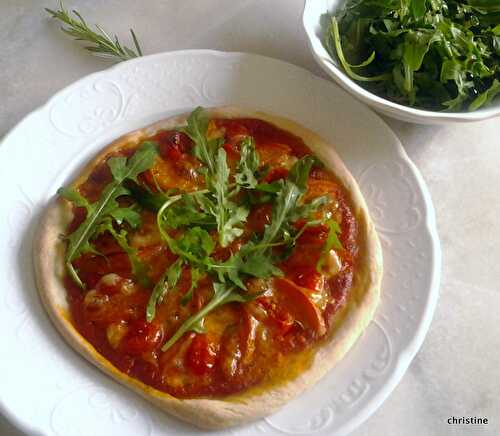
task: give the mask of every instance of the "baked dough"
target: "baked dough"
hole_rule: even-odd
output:
[[[358,225],[358,242],[359,252],[355,270],[353,285],[349,292],[347,302],[343,309],[342,320],[330,335],[316,346],[317,350],[310,367],[294,379],[268,389],[251,389],[241,394],[233,395],[220,399],[180,399],[151,387],[121,372],[95,350],[93,346],[81,335],[71,323],[65,288],[63,284],[65,243],[60,239],[72,217],[71,208],[66,200],[55,199],[50,203],[40,223],[34,244],[34,262],[38,289],[43,303],[55,326],[73,348],[103,371],[163,410],[181,419],[203,428],[219,429],[249,422],[273,413],[306,389],[319,381],[349,350],[371,321],[379,301],[382,272],[382,254],[380,244],[365,202],[355,181],[331,145],[309,130],[290,120],[260,112],[231,107],[207,109],[210,118],[255,118],[265,120],[301,138],[335,175],[345,188]],[[161,121],[123,136],[109,145],[92,161],[88,164],[74,181],[72,186],[77,186],[87,179],[95,165],[117,150],[135,146],[161,129],[169,129],[185,124],[188,113]]]

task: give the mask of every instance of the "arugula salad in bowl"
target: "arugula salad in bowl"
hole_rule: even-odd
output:
[[[385,114],[407,121],[422,123],[448,121],[473,121],[492,117],[500,114],[500,53],[500,2],[487,0],[366,0],[326,1],[314,2],[309,0],[305,3],[304,24],[316,60],[338,83],[358,98]]]

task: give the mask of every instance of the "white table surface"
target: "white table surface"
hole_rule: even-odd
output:
[[[377,412],[353,434],[357,436],[386,435],[416,436],[427,435],[500,435],[500,119],[468,125],[452,125],[440,127],[419,126],[386,119],[400,138],[409,155],[420,169],[428,185],[435,205],[443,252],[443,268],[440,300],[431,328],[423,346],[400,384]],[[74,6],[91,22],[96,22],[126,39],[129,26],[134,28],[147,54],[177,49],[198,48],[251,52],[278,58],[304,67],[325,78],[310,54],[301,25],[302,0],[105,0],[67,0],[66,6]],[[57,7],[56,0],[0,0],[0,138],[30,111],[44,103],[52,94],[81,77],[109,66],[108,62],[88,55],[46,18],[43,6]],[[490,423],[484,426],[450,426],[446,422],[451,415],[487,417]],[[22,435],[0,416],[0,436],[18,436]]]

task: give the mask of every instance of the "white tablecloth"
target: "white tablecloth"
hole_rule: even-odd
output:
[[[423,346],[402,381],[382,407],[355,432],[354,436],[389,435],[413,436],[430,435],[500,435],[500,119],[473,124],[436,127],[417,126],[387,119],[428,183],[435,206],[443,252],[443,269],[440,301],[431,328]],[[129,26],[133,27],[142,42],[144,53],[193,48],[206,48],[257,53],[281,59],[304,67],[319,75],[324,76],[310,54],[301,24],[302,0],[114,0],[66,1],[68,7],[75,7],[91,22],[97,22],[126,39]],[[79,78],[107,67],[109,63],[89,55],[63,34],[46,17],[42,6],[57,7],[57,0],[0,0],[0,136],[4,135],[25,115],[42,104],[55,92]],[[452,415],[489,417],[490,424],[483,426],[449,426],[446,420]],[[0,417],[0,436],[21,435]]]

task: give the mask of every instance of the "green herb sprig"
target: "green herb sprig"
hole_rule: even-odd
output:
[[[61,0],[57,11],[47,8],[44,9],[54,18],[60,21],[65,25],[61,27],[62,31],[71,36],[78,41],[83,41],[92,45],[83,47],[96,56],[123,61],[142,56],[142,51],[136,35],[131,28],[130,31],[134,45],[135,50],[121,44],[116,35],[112,37],[101,27],[96,24],[94,30],[88,25],[80,13],[75,10],[72,11],[76,18],[72,17],[70,12],[64,8],[63,2]]]
[[[179,328],[160,349],[165,352],[173,345],[186,333],[190,331],[201,333],[205,332],[203,325],[204,318],[211,312],[223,305],[233,302],[238,302],[243,303],[251,300],[255,298],[255,295],[242,295],[241,293],[235,292],[233,287],[220,283],[213,283],[214,294],[210,301],[198,312],[186,319]]]
[[[120,207],[117,198],[131,194],[124,184],[127,180],[137,182],[138,175],[151,167],[158,153],[156,144],[152,142],[146,142],[128,159],[122,156],[110,158],[107,162],[112,174],[113,180],[104,189],[96,203],[91,203],[77,191],[71,188],[62,188],[57,192],[78,207],[84,207],[86,211],[86,218],[82,223],[72,234],[67,237],[68,243],[65,261],[68,272],[73,279],[80,287],[85,288],[72,263],[78,257],[87,252],[96,252],[90,243],[91,239],[106,229],[112,229],[112,222],[120,224],[126,222],[133,228],[140,226],[140,215],[131,207],[126,208]],[[123,233],[114,232],[113,235],[128,254],[132,256],[132,265],[136,267],[136,272],[140,270],[132,250],[126,247]]]
[[[226,153],[218,138],[208,140],[207,135],[209,119],[207,114],[200,106],[192,112],[187,121],[187,127],[183,130],[194,142],[194,155],[206,165],[205,172],[205,180],[208,191],[206,195],[195,197],[204,213],[214,217],[217,225],[220,245],[224,248],[243,233],[242,224],[246,221],[249,211],[247,207],[237,205],[231,198],[237,193],[237,188],[232,190],[229,181],[230,170],[228,166]],[[248,165],[254,166],[256,162],[247,163],[250,154],[244,150],[249,146],[245,145],[242,157],[243,163],[239,162],[243,172],[236,178],[245,184],[250,183],[247,179],[250,175]]]

